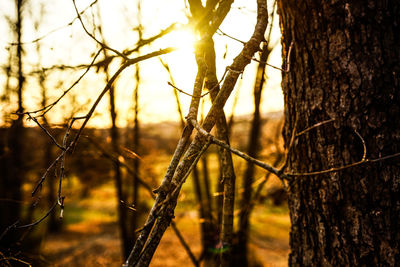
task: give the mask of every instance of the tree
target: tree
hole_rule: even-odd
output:
[[[38,58],[37,68],[38,72],[37,76],[38,82],[41,92],[41,106],[44,110],[48,103],[48,89],[46,84],[47,76],[46,71],[41,68],[42,60],[43,56],[41,50],[41,45],[38,41],[35,45]],[[43,145],[44,155],[43,166],[46,170],[51,164],[54,156],[53,149],[53,143],[46,139]],[[54,211],[49,215],[48,230],[51,232],[55,232],[60,230],[61,226],[61,222]],[[54,179],[49,179],[48,182],[48,194],[47,198],[50,207],[56,200],[56,184]],[[45,113],[42,117],[43,119],[43,126],[47,128],[51,126]],[[40,20],[35,20],[34,25],[35,31],[38,32],[40,24]],[[44,6],[42,3],[40,9],[41,18],[45,15]]]
[[[226,69],[220,81],[217,76],[216,54],[212,38],[230,10],[233,1],[207,1],[189,0],[191,15],[187,26],[194,28],[198,40],[195,53],[198,70],[192,94],[176,89],[192,97],[188,114],[185,118],[182,134],[164,179],[160,187],[152,192],[150,186],[138,176],[134,180],[144,186],[156,200],[144,226],[137,231],[140,235],[126,263],[129,267],[135,265],[144,266],[148,265],[161,238],[170,223],[188,252],[194,265],[198,266],[203,259],[206,264],[229,266],[236,264],[232,256],[235,243],[234,228],[235,176],[232,157],[232,152],[277,174],[278,170],[253,158],[258,153],[250,151],[257,148],[255,144],[251,145],[249,156],[230,147],[229,130],[223,108],[238,79],[242,75],[245,68],[252,60],[261,61],[259,72],[261,76],[256,86],[259,90],[256,105],[260,104],[260,96],[263,72],[266,62],[268,45],[263,47],[265,55],[258,60],[252,57],[261,50],[260,44],[265,41],[265,33],[268,23],[268,14],[265,0],[257,0],[257,20],[252,36],[247,43],[232,37],[231,38],[243,44],[243,49]],[[118,147],[119,143],[116,122],[116,107],[114,87],[119,76],[125,69],[142,61],[174,51],[177,47],[171,47],[144,54],[139,53],[140,48],[165,34],[167,29],[148,39],[140,38],[134,48],[120,52],[110,47],[104,40],[100,41],[96,38],[97,33],[101,35],[101,27],[96,28],[96,21],[92,15],[93,31],[85,26],[84,11],[96,3],[96,0],[81,12],[73,2],[77,17],[69,25],[75,20],[79,21],[83,29],[95,44],[99,50],[91,55],[92,63],[75,66],[58,65],[55,69],[74,68],[86,68],[85,72],[52,103],[43,106],[40,110],[25,112],[48,136],[59,149],[58,157],[52,162],[34,188],[33,196],[41,187],[50,170],[54,170],[55,175],[59,182],[58,196],[51,208],[37,220],[26,225],[20,225],[18,222],[6,229],[30,228],[40,223],[53,211],[57,205],[61,207],[60,216],[62,216],[64,208],[64,196],[62,192],[62,182],[65,177],[65,163],[70,154],[76,150],[78,142],[88,122],[94,115],[97,107],[103,97],[110,92],[111,119],[113,126],[111,130],[113,151],[118,153],[109,153],[100,145],[96,145],[102,155],[112,160],[117,179],[118,199],[124,201],[122,188],[123,184],[122,167],[130,174],[138,174],[136,165],[132,168],[121,159]],[[210,245],[205,246],[210,253],[210,261],[205,258],[196,259],[177,230],[173,220],[179,194],[183,184],[211,143],[218,145],[221,172],[218,187],[219,196],[217,207],[217,222],[207,234],[214,233],[207,241],[211,240]],[[86,74],[92,68],[105,70],[106,79],[104,88],[89,107],[86,114],[71,118],[65,131],[61,145],[35,118],[42,117],[66,95]],[[212,106],[204,120],[198,120],[198,112],[201,99],[209,94],[212,100]],[[204,182],[207,200],[210,196],[208,179],[204,178]],[[115,72],[111,73],[110,62],[119,66]],[[243,207],[250,209],[254,202],[250,200]],[[249,195],[259,196],[258,189]],[[215,138],[210,132],[216,126]],[[125,239],[130,234],[126,231],[122,235]],[[135,97],[136,111],[135,117],[137,118],[137,97]],[[129,218],[123,219],[119,222],[130,222]],[[96,60],[100,54],[104,54],[104,58]],[[254,121],[259,124],[259,113]],[[73,123],[78,121],[82,121],[78,127]],[[213,218],[209,210],[206,217]],[[253,186],[251,176],[248,185]],[[137,52],[137,57],[130,56]],[[263,184],[268,180],[266,175]],[[207,169],[203,163],[203,171]],[[207,206],[212,206],[209,200]],[[259,132],[259,128],[252,131]],[[119,205],[120,212],[123,205]],[[246,223],[247,233],[249,228]],[[190,138],[193,132],[194,138]]]
[[[156,248],[163,234],[173,218],[179,192],[188,175],[211,142],[215,140],[209,133],[215,124],[219,125],[226,129],[226,123],[222,110],[240,74],[258,49],[263,38],[268,21],[268,15],[265,1],[258,1],[257,22],[253,35],[245,45],[242,51],[235,59],[232,65],[227,68],[227,74],[221,89],[216,86],[207,87],[212,94],[218,92],[213,101],[213,105],[204,120],[201,126],[197,123],[197,116],[198,108],[205,78],[211,82],[215,82],[212,68],[208,70],[204,59],[212,54],[212,45],[211,38],[230,9],[232,1],[222,1],[216,10],[212,12],[216,3],[209,1],[205,8],[205,17],[196,24],[202,31],[202,39],[196,51],[196,61],[198,65],[198,71],[194,85],[192,100],[187,117],[187,125],[184,129],[166,174],[159,188],[155,191],[157,197],[145,224],[124,266],[147,266],[150,262]],[[229,160],[225,156],[226,169],[224,187],[224,211],[221,243],[223,247],[227,248],[226,256],[231,253],[233,216],[233,204],[234,196],[230,194],[234,191],[234,176],[229,176]],[[190,135],[194,127],[198,132],[184,153],[185,148],[188,143]],[[222,259],[222,266],[228,266],[229,260],[223,254]],[[190,6],[201,5],[201,1],[193,1]],[[207,16],[208,13],[214,13],[214,16]],[[227,146],[227,143],[220,141]]]
[[[17,16],[13,26],[17,40],[16,45],[16,58],[17,80],[17,86],[16,90],[17,94],[18,107],[16,111],[18,115],[16,119],[12,121],[11,127],[7,130],[7,138],[6,145],[0,151],[0,157],[2,158],[1,171],[2,176],[0,180],[1,186],[1,195],[4,199],[11,200],[11,203],[1,203],[0,210],[2,214],[0,221],[0,226],[6,226],[15,222],[21,214],[22,186],[22,182],[25,174],[23,166],[24,134],[23,117],[22,112],[24,111],[23,94],[25,83],[25,77],[23,71],[24,64],[23,59],[22,35],[23,9],[26,1],[16,0],[15,4]],[[1,240],[0,246],[7,247],[15,241],[13,236],[7,236]],[[12,48],[9,52],[12,53]]]
[[[260,149],[261,130],[262,126],[260,105],[262,93],[265,83],[266,83],[265,78],[266,65],[268,58],[272,51],[272,45],[270,48],[271,35],[274,12],[275,12],[276,1],[274,1],[274,7],[270,16],[271,26],[270,25],[268,36],[263,46],[256,74],[256,79],[253,90],[254,102],[254,110],[250,128],[250,133],[248,141],[247,154],[253,157],[257,157]],[[239,223],[236,259],[240,266],[248,266],[250,262],[249,259],[250,256],[248,247],[250,230],[250,219],[252,204],[254,201],[252,185],[254,182],[255,166],[252,162],[247,162],[246,170],[243,175],[242,185],[243,192],[240,204],[241,208],[240,210]]]
[[[285,100],[285,114],[284,135],[286,146],[289,150],[288,168],[292,174],[289,185],[289,204],[292,227],[290,237],[291,254],[288,263],[292,266],[361,266],[372,265],[395,266],[400,263],[399,252],[400,236],[398,232],[398,223],[400,219],[400,196],[399,192],[400,168],[397,156],[400,149],[399,99],[400,67],[400,3],[396,1],[297,1],[281,0],[278,4],[282,34],[282,54],[284,59],[283,88]]]

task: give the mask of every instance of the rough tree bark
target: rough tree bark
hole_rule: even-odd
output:
[[[400,152],[400,93],[399,89],[400,79],[400,1],[305,1],[281,0],[278,4],[282,34],[282,47],[285,70],[290,63],[290,70],[283,74],[283,88],[285,100],[285,115],[284,136],[286,145],[288,145],[297,120],[297,133],[320,122],[327,122],[298,136],[289,159],[289,171],[301,173],[316,171],[349,164],[360,160],[363,156],[363,146],[365,142],[368,160]],[[398,266],[400,262],[399,250],[400,238],[398,226],[400,219],[400,166],[398,157],[369,163],[331,173],[296,177],[290,182],[289,201],[291,222],[289,266]],[[294,42],[291,58],[286,61],[291,42]]]

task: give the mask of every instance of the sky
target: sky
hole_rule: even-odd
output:
[[[23,42],[28,42],[24,46],[24,73],[30,73],[43,67],[47,68],[56,65],[64,65],[73,66],[90,63],[94,54],[99,47],[84,31],[78,20],[70,24],[76,16],[72,0],[26,0],[26,5],[23,11]],[[95,26],[101,24],[105,39],[109,46],[120,51],[133,47],[139,38],[136,29],[140,20],[143,26],[144,38],[157,34],[171,24],[177,22],[183,25],[187,23],[188,9],[183,0],[154,0],[141,2],[141,14],[137,10],[137,1],[117,0],[113,1],[99,0],[93,7],[88,9],[83,16],[83,20],[88,30],[93,33]],[[144,122],[159,122],[179,119],[172,87],[167,84],[171,79],[157,57],[139,64],[141,80],[139,86],[140,119]],[[189,30],[173,32],[141,50],[140,55],[171,46],[178,46],[178,51],[160,57],[168,64],[177,87],[191,93],[197,69],[190,40],[195,39]],[[48,119],[53,123],[60,123],[70,116],[84,116],[105,85],[105,76],[92,69],[52,111],[48,112]],[[230,12],[220,28],[224,32],[240,40],[247,41],[251,35],[256,21],[256,1],[235,1]],[[130,67],[121,74],[115,85],[117,98],[118,126],[123,127],[132,122],[133,92],[136,82],[134,78],[136,67]],[[239,96],[234,114],[241,115],[253,113],[253,103],[252,94],[257,63],[253,62],[246,69],[225,107],[226,114],[230,114],[235,96]],[[262,113],[283,110],[283,99],[280,87],[281,72],[267,66],[267,84],[264,90],[261,107]],[[82,75],[84,69],[49,72],[45,83],[49,102],[56,99]],[[15,8],[12,0],[1,0],[0,5],[0,34],[5,37],[0,40],[0,63],[3,68],[8,63],[8,49],[14,37],[6,18],[15,19]],[[214,38],[217,57],[217,74],[220,79],[226,67],[230,65],[242,47],[241,43],[227,37],[216,34]],[[41,95],[37,77],[30,75],[27,79],[24,94],[25,110],[34,110],[40,108]],[[110,126],[109,101],[106,96],[97,108],[95,115],[91,120],[89,126],[106,127]],[[268,62],[275,66],[281,66],[278,20],[274,21],[272,41],[276,45]],[[0,111],[3,115],[15,109],[16,98],[14,93],[11,99],[11,104],[0,103]],[[181,93],[179,97],[185,115],[191,98]],[[0,95],[4,95],[4,88],[6,77],[2,67],[0,76]],[[77,0],[77,6],[80,11],[90,5],[93,1]],[[116,70],[121,62],[117,61],[110,66],[110,75]],[[0,125],[9,119],[6,115],[0,117]],[[42,36],[46,36],[38,42],[29,42]],[[16,87],[16,79],[11,79],[10,84]],[[207,100],[204,107],[209,108],[210,104]],[[97,31],[95,36],[100,39]]]

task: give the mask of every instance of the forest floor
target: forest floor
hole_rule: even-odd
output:
[[[118,228],[116,221],[115,208],[112,187],[107,186],[94,191],[88,199],[81,201],[77,204],[71,204],[66,208],[64,225],[60,232],[47,235],[44,240],[41,251],[43,259],[51,266],[118,266],[122,263],[121,250]],[[286,208],[273,208],[266,205],[258,205],[254,211],[252,218],[250,244],[252,253],[251,257],[259,262],[263,266],[287,266],[287,259],[289,251],[288,241],[289,219]],[[191,264],[189,257],[173,231],[168,228],[154,256],[150,266],[155,267],[179,266],[183,264]],[[178,205],[175,222],[182,234],[197,258],[201,251],[197,212]],[[93,199],[101,200],[101,204]]]
[[[62,232],[48,236],[43,248],[42,252],[46,260],[52,266],[119,266],[122,262],[119,237],[117,223],[85,222],[68,225]],[[255,256],[263,266],[287,266],[288,246],[288,242],[281,240],[271,239],[267,239],[260,237],[252,237],[251,242],[251,250],[255,252]],[[190,264],[191,262],[173,231],[168,229],[163,238],[158,248],[150,266],[157,267],[181,266],[183,264]],[[185,228],[193,227],[193,231],[184,233],[186,239],[195,254],[199,255],[200,251],[199,238],[196,231],[197,225],[188,225],[189,220],[183,220],[179,225],[185,221]]]

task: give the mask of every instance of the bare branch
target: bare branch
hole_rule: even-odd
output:
[[[32,223],[23,225],[19,225],[18,226],[19,222],[18,220],[11,225],[6,228],[0,236],[0,240],[12,229],[18,229],[27,228],[35,226],[39,224],[48,217],[51,212],[53,211],[57,204],[57,202],[55,202],[52,206],[46,213],[46,214],[36,221]]]
[[[214,125],[217,117],[234,87],[239,75],[250,61],[246,57],[251,56],[257,51],[264,34],[268,21],[267,10],[265,1],[258,0],[258,17],[254,32],[248,43],[244,46],[243,50],[235,59],[227,74],[221,89],[215,100],[213,101],[213,105],[203,123],[203,127],[209,132]],[[148,217],[145,227],[138,239],[133,249],[124,266],[133,266],[135,265],[144,266],[148,265],[162,236],[169,224],[173,216],[173,212],[176,204],[176,198],[172,199],[162,213],[158,213],[159,209],[159,205],[166,193],[158,189],[159,194]],[[179,182],[184,176],[192,164],[194,159],[192,156],[201,149],[207,140],[201,134],[197,134],[192,142],[183,158],[177,167],[173,179]],[[164,178],[163,184],[167,186],[162,189],[168,189],[169,187]],[[194,116],[189,116],[188,119],[194,119]],[[223,6],[230,1],[224,1]],[[211,30],[206,35],[213,34]],[[221,9],[223,18],[225,16]],[[175,167],[170,169],[175,170]],[[147,240],[146,246],[144,246]]]
[[[2,240],[2,239],[11,229],[16,228],[19,222],[18,220],[16,221],[12,224],[7,227],[0,236],[0,240]]]
[[[136,242],[124,266],[133,265],[139,261],[141,257],[143,248],[153,229],[153,226],[160,211],[160,203],[164,202],[171,185],[171,181],[173,178],[180,159],[185,151],[188,142],[193,129],[193,128],[189,123],[183,130],[182,136],[179,141],[166,174],[160,186],[152,192],[158,194],[158,195],[147,219],[146,224]],[[193,91],[193,95],[199,96],[202,90],[206,68],[202,58],[198,55],[196,55],[196,60],[198,64],[198,73],[197,73]],[[196,119],[197,115],[198,107],[200,100],[199,98],[192,97],[192,99],[189,110],[188,118],[192,118]]]
[[[211,138],[211,141],[216,144],[226,149],[248,161],[274,174],[280,178],[279,174],[279,170],[272,166],[268,164],[254,158],[238,150],[233,148],[224,142],[218,139],[209,133],[200,126],[197,122],[193,121],[191,121],[191,122],[199,133],[208,138]]]
[[[292,133],[291,132],[291,137],[287,151],[285,154],[284,164],[282,166],[279,170],[279,174],[283,174],[286,169],[289,163],[290,155],[292,152],[293,147],[295,138],[296,138],[296,134],[298,118],[296,117]]]
[[[160,33],[146,39],[141,39],[138,41],[133,49],[127,49],[122,52],[125,56],[128,56],[135,52],[137,52],[144,46],[150,44],[156,40],[171,32],[177,28],[177,24],[171,24],[170,26],[165,29],[161,30]],[[93,66],[100,67],[110,64],[111,61],[117,57],[118,56],[112,55],[106,57],[98,62],[97,61]],[[80,65],[76,67],[86,66],[84,65]]]
[[[88,136],[84,136],[85,138],[95,145],[95,148],[101,152],[101,155],[109,159],[114,162],[116,162],[127,170],[132,176],[136,175],[137,178],[139,183],[148,191],[153,198],[155,197],[152,190],[151,186],[147,183],[146,183],[144,179],[139,176],[137,172],[136,172],[128,165],[122,161],[116,156],[109,152],[98,142],[92,138]]]
[[[359,134],[357,130],[354,130],[354,131],[356,134],[360,139],[362,143],[363,147],[363,155],[361,161],[364,161],[366,158],[367,153],[367,149],[366,146],[365,141],[361,135]]]
[[[175,50],[176,50],[176,48],[170,47],[161,50],[149,53],[145,55],[130,59],[125,62],[114,74],[110,79],[102,91],[97,98],[89,111],[85,117],[85,119],[76,136],[71,145],[75,146],[82,132],[101,100],[108,91],[121,72],[127,68],[128,67],[139,62],[158,56],[169,53]]]
[[[296,137],[300,136],[313,129],[329,123],[335,121],[335,119],[328,119],[330,120],[326,120],[315,124],[310,127],[307,128],[303,130],[296,134]]]
[[[68,23],[67,24],[54,29],[43,35],[33,40],[19,43],[20,45],[24,45],[31,44],[38,42],[52,34],[60,30],[70,26],[78,19],[78,16],[77,16]],[[98,2],[98,0],[95,0],[80,12],[79,11],[79,15],[83,15],[86,11]],[[11,42],[10,45],[18,45],[18,43]]]
[[[205,61],[202,55],[196,54],[196,60],[198,67],[198,72],[195,81],[193,91],[193,95],[192,100],[190,104],[188,115],[186,116],[187,120],[191,120],[192,119],[197,120],[198,110],[200,103],[201,91],[202,93],[204,82],[205,76],[207,68]]]
[[[324,174],[341,171],[346,169],[364,164],[369,163],[377,162],[386,160],[400,156],[400,153],[396,153],[391,155],[386,156],[373,159],[368,159],[366,158],[367,152],[365,141],[359,133],[355,130],[354,131],[361,141],[363,146],[363,155],[361,160],[347,165],[338,167],[334,167],[329,169],[318,171],[303,173],[297,173],[295,172],[282,174],[286,178],[302,176],[313,176],[317,175]]]
[[[47,135],[48,135],[55,145],[62,150],[65,150],[65,147],[60,146],[56,140],[44,126],[38,122],[38,120],[34,117],[32,117],[30,113],[27,113],[28,117],[28,119],[34,121],[46,134]]]
[[[47,176],[48,172],[57,164],[64,155],[66,152],[66,150],[65,150],[61,152],[61,153],[52,163],[46,170],[44,174],[42,176],[40,180],[37,184],[33,190],[31,194],[33,196],[35,195],[39,188],[41,188],[44,181]]]
[[[103,48],[107,49],[113,52],[126,60],[130,59],[127,56],[120,52],[110,47],[104,43],[96,39],[96,37],[87,30],[82,20],[80,13],[77,8],[75,1],[76,0],[72,0],[77,16],[84,30],[88,36],[89,36]]]
[[[172,86],[176,89],[174,90],[173,90],[177,106],[177,108],[180,119],[182,130],[185,126],[185,120],[183,114],[179,97],[178,93],[178,89],[176,88],[174,84],[175,84],[174,79],[172,75],[171,71],[168,64],[166,63],[160,58],[160,61],[161,63],[168,73],[171,81]]]
[[[168,82],[168,86],[169,85],[178,91],[184,94],[193,98],[202,98],[207,95],[211,93],[213,91],[220,88],[219,87],[219,86],[223,81],[227,72],[229,69],[229,67],[227,67],[222,77],[218,83],[215,86],[210,89],[205,93],[199,96],[196,96],[188,93],[181,89],[177,87],[173,84],[170,82]]]
[[[118,157],[113,155],[109,152],[99,143],[92,138],[88,137],[90,136],[85,136],[89,141],[95,145],[95,148],[99,150],[103,156],[113,161],[113,162],[117,162],[123,167],[133,176],[135,175],[138,180],[138,181],[148,192],[153,199],[156,197],[150,185],[133,170],[130,166],[125,163],[121,161],[120,161]],[[174,222],[172,222],[172,226],[175,233],[191,259],[195,266],[198,266],[198,262],[194,256],[194,255],[189,246],[183,237],[178,228]],[[126,203],[121,200],[122,203],[126,205]],[[128,206],[129,209],[132,209],[132,207]]]
[[[135,52],[138,52],[140,48],[151,43],[160,38],[166,35],[176,29],[177,29],[177,25],[178,24],[174,23],[162,30],[157,34],[153,36],[146,39],[140,39],[136,45],[133,49],[127,49],[123,51],[123,54],[127,56],[128,56]]]
[[[203,95],[197,96],[195,96],[189,93],[188,93],[174,85],[170,82],[168,82],[168,85],[172,87],[181,93],[182,93],[188,96],[195,98],[201,98],[202,96]]]
[[[92,61],[87,67],[85,71],[69,88],[63,92],[61,96],[56,99],[55,101],[48,105],[43,108],[33,111],[22,113],[25,114],[35,114],[43,111],[43,113],[38,116],[43,116],[53,108],[66,94],[74,88],[74,86],[78,84],[84,76],[85,76],[92,66],[94,66],[94,63],[96,59],[100,54],[103,49],[102,47],[95,55]]]
[[[35,226],[39,224],[48,217],[53,210],[54,210],[57,205],[57,202],[55,202],[52,206],[46,213],[46,214],[36,221],[32,223],[24,225],[17,226],[15,227],[19,229],[23,228],[27,228]]]
[[[163,203],[160,204],[163,204],[169,201],[170,197],[171,196],[178,195],[180,191],[180,189],[185,182],[187,178],[190,174],[193,169],[197,164],[202,155],[205,153],[211,143],[209,139],[205,145],[204,145],[200,151],[195,154],[197,155],[191,155],[191,157],[195,157],[195,158],[191,165],[183,177],[179,182],[175,180],[174,180],[171,182],[173,185],[175,189],[170,193],[167,196],[167,197]]]
[[[0,263],[2,261],[6,261],[7,264],[11,264],[9,262],[9,260],[17,262],[21,264],[24,264],[28,266],[29,267],[33,266],[28,262],[21,259],[20,259],[13,257],[5,257],[0,259]],[[3,265],[6,266],[12,266],[10,265]]]
[[[287,61],[286,64],[287,62],[287,67],[285,72],[287,73],[290,72],[291,60],[291,55],[294,44],[294,41],[292,41],[289,47],[288,53],[286,61]]]
[[[261,61],[253,57],[250,59],[259,63],[261,63],[273,68],[283,72],[288,72],[287,70],[283,70],[283,69],[270,64],[266,61]]]
[[[229,35],[225,33],[220,29],[218,28],[216,33],[220,35],[225,36],[240,43],[244,45],[245,44],[247,43],[243,41]]]
[[[216,31],[220,26],[222,22],[223,21],[230,10],[231,6],[234,1],[232,0],[223,0],[219,2],[218,6],[212,17],[211,22],[209,25],[207,30],[204,36],[207,37],[211,37]]]
[[[172,228],[174,231],[179,240],[184,248],[188,254],[192,262],[196,267],[200,266],[200,264],[199,262],[194,255],[189,246],[180,232],[177,227],[174,221],[172,221],[171,224]]]

